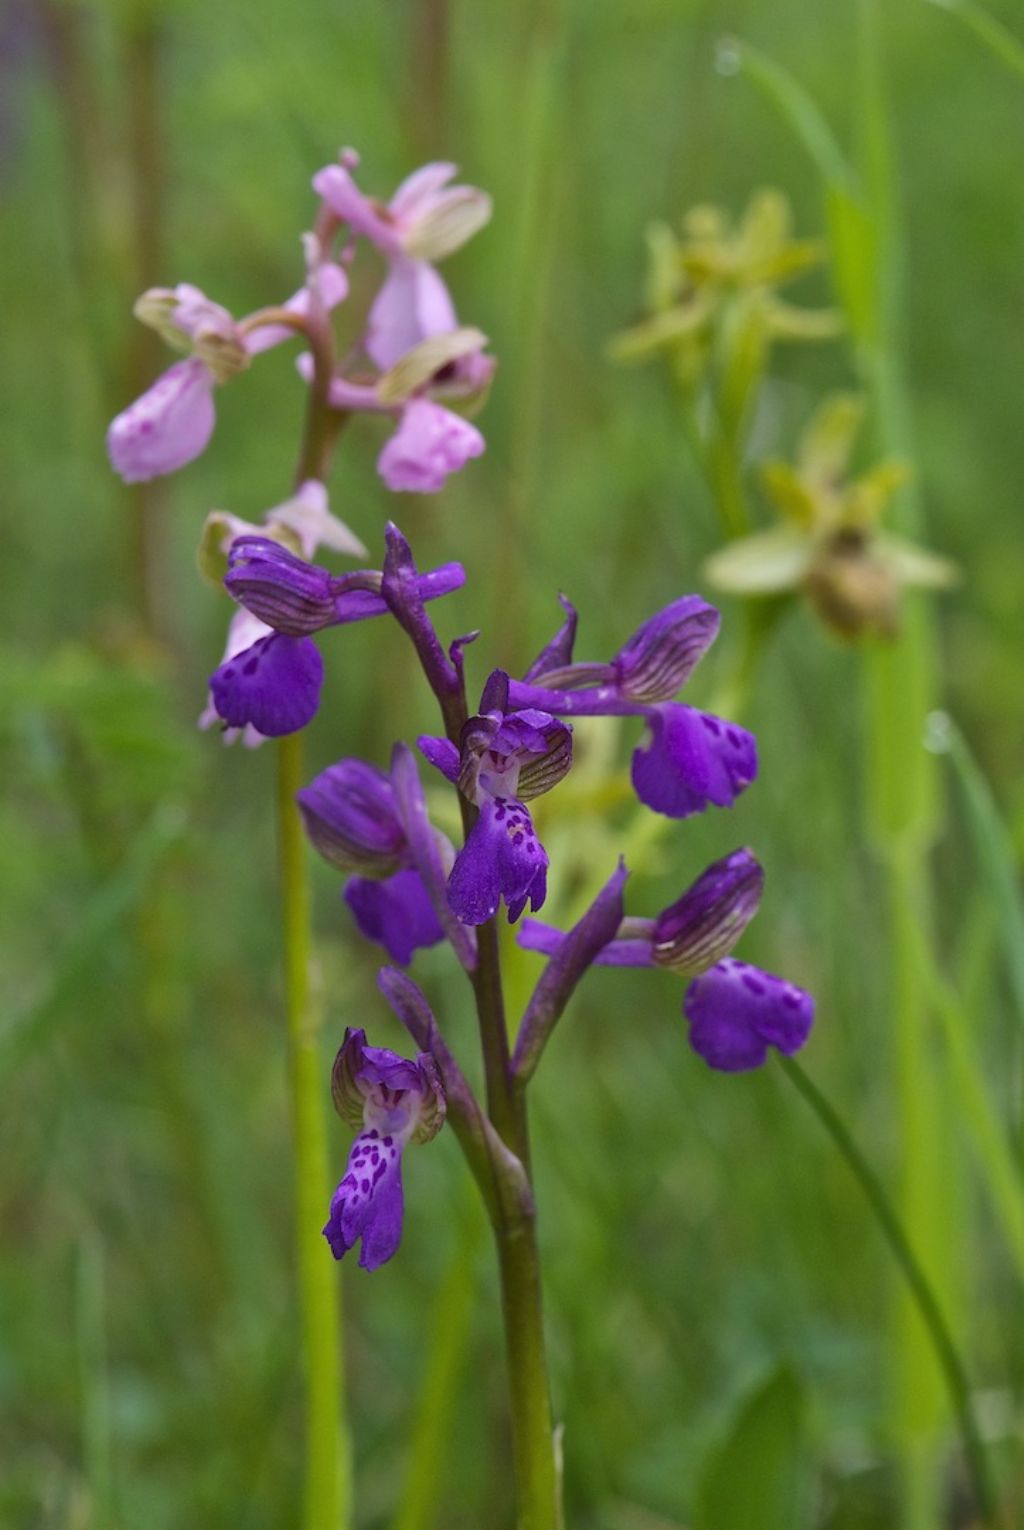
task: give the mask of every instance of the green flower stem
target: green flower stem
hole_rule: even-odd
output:
[[[530,1155],[525,1093],[516,1087],[512,1074],[496,920],[492,919],[477,928],[477,966],[471,974],[485,1074],[487,1114],[500,1139],[513,1155],[510,1163],[491,1150],[492,1196],[481,1185],[491,1218],[499,1266],[511,1414],[518,1530],[561,1530],[560,1482],[557,1465],[543,1322],[539,1256],[536,1235],[536,1211],[530,1181]],[[449,734],[456,737],[466,714],[465,697],[437,695]],[[469,834],[478,810],[459,794],[464,834]]]
[[[305,1384],[306,1446],[303,1524],[306,1530],[347,1530],[351,1523],[351,1449],[343,1418],[343,1366],[340,1302],[333,1262],[328,1256],[320,1231],[331,1191],[327,1151],[324,1073],[318,1042],[321,1018],[311,992],[310,971],[312,952],[311,903],[304,835],[295,795],[304,783],[302,734],[294,733],[277,740],[277,823],[288,1063],[295,1183],[295,1236]],[[329,389],[334,363],[334,334],[326,314],[314,307],[306,319],[306,330],[314,360],[314,379],[308,395],[303,439],[295,475],[296,488],[309,478],[326,479],[332,451],[347,416],[329,408]],[[317,228],[325,249],[329,233],[322,213]]]
[[[909,1293],[923,1322],[947,1387],[958,1424],[966,1461],[983,1524],[994,1527],[1001,1524],[984,1448],[971,1405],[970,1388],[965,1368],[934,1290],[921,1265],[879,1179],[839,1114],[793,1057],[780,1056],[780,1066],[817,1117],[857,1179],[906,1282]]]
[[[325,1248],[320,1229],[330,1194],[324,1102],[324,1075],[318,1043],[319,1019],[310,991],[311,928],[310,897],[303,831],[294,795],[303,783],[302,734],[291,734],[278,741],[277,807],[289,1081],[294,1150],[296,1247],[306,1395],[306,1468],[303,1524],[306,1530],[330,1530],[350,1524],[350,1465],[347,1444],[341,1425],[341,1339],[334,1267]]]
[[[560,1496],[542,1314],[540,1270],[536,1234],[536,1215],[532,1192],[527,1194],[495,1163],[498,1193],[491,1215],[499,1266],[509,1385],[519,1530],[557,1530],[561,1523]],[[524,1093],[515,1090],[511,1074],[496,925],[493,919],[478,929],[478,965],[473,977],[486,1078],[488,1113],[497,1131],[529,1177],[529,1141]]]

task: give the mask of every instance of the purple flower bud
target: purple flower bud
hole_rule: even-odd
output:
[[[398,428],[385,444],[378,460],[378,471],[388,488],[396,492],[435,493],[443,487],[448,475],[461,469],[469,459],[481,456],[486,446],[479,431],[465,419],[424,398],[414,398],[404,407]]]
[[[720,623],[719,612],[696,595],[688,595],[674,602],[644,623],[617,654],[610,667],[621,694],[629,699],[652,703],[671,700],[684,684],[717,635]]]
[[[684,1013],[690,1024],[690,1045],[713,1068],[723,1071],[742,1071],[763,1065],[769,1045],[788,1055],[800,1049],[808,1038],[814,1020],[814,1000],[810,994],[780,978],[732,958],[726,958],[692,981],[684,998]]]
[[[336,620],[336,601],[333,578],[328,571],[299,557],[280,544],[265,537],[244,536],[236,539],[230,546],[228,572],[223,581],[230,594],[267,625],[288,636],[305,637],[331,624]]]
[[[404,1207],[401,1174],[402,1153],[409,1142],[421,1143],[430,1140],[442,1127],[447,1103],[438,1068],[427,1052],[410,1061],[386,1049],[367,1047],[363,1030],[348,1029],[332,1070],[332,1093],[337,1110],[351,1125],[361,1128],[351,1150],[345,1174],[333,1196],[324,1233],[337,1260],[362,1239],[360,1266],[373,1271],[392,1257],[400,1242]]]
[[[709,867],[678,901],[662,912],[654,922],[652,934],[653,963],[692,978],[717,963],[731,951],[759,906],[764,880],[763,869],[749,850],[740,849]]]
[[[382,877],[398,870],[405,860],[406,840],[398,814],[390,778],[384,772],[361,760],[349,758],[330,766],[296,794],[309,840],[327,862],[343,872]]]

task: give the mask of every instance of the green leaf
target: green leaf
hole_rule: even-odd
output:
[[[1024,1025],[1024,902],[1019,885],[1016,859],[1009,833],[1001,817],[991,789],[957,725],[941,712],[930,719],[929,743],[932,748],[947,753],[964,796],[968,826],[996,915],[1012,991],[1020,1022]]]
[[[801,1386],[789,1368],[783,1365],[762,1382],[740,1407],[727,1437],[709,1456],[700,1479],[692,1524],[694,1530],[788,1530],[797,1530],[806,1522],[803,1471],[804,1398]]]
[[[931,0],[940,8],[946,10],[970,31],[1005,65],[1013,72],[1024,78],[1024,45],[1002,22],[973,0]]]

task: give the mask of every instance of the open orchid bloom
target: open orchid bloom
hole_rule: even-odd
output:
[[[462,410],[479,408],[487,395],[495,368],[494,358],[485,355],[486,336],[474,328],[460,326],[450,294],[440,274],[426,262],[396,257],[369,311],[363,347],[378,372],[376,378],[364,379],[340,369],[332,379],[329,395],[332,406],[340,411],[386,414],[397,420],[396,429],[379,454],[378,470],[386,485],[395,492],[435,493],[442,488],[448,476],[485,451],[484,437],[468,420],[445,405],[456,402]],[[312,376],[312,358],[300,356],[300,371],[308,381]]]
[[[214,389],[248,367],[253,355],[292,336],[292,330],[282,325],[248,327],[251,320],[235,321],[227,310],[187,283],[171,289],[157,288],[146,291],[135,305],[136,317],[156,330],[173,348],[185,351],[189,357],[165,371],[149,389],[116,417],[108,429],[107,444],[111,464],[125,482],[141,482],[176,471],[200,455],[209,443],[215,424]],[[328,263],[311,270],[309,282],[282,305],[300,318],[308,311],[312,297],[310,284],[316,284],[316,300],[328,311],[344,299],[349,287],[342,267]]]
[[[903,587],[945,588],[957,581],[957,569],[949,560],[879,528],[890,499],[907,478],[906,469],[898,462],[883,462],[857,476],[851,476],[850,465],[864,413],[863,401],[853,394],[836,394],[828,397],[811,419],[799,440],[794,465],[775,460],[762,466],[762,483],[780,521],[775,528],[730,542],[710,558],[704,567],[709,580],[722,591],[750,597],[804,591],[822,621],[839,636],[852,640],[873,633],[891,637],[898,631],[900,596]]]
[[[405,179],[387,203],[368,197],[358,188],[352,173],[358,167],[358,157],[353,150],[343,150],[337,162],[315,173],[312,186],[332,212],[355,233],[368,239],[390,258],[406,257],[434,262],[457,250],[490,220],[491,197],[474,187],[450,184],[458,170],[454,164],[439,162],[427,164]]]
[[[396,752],[397,783],[389,774],[359,759],[344,759],[326,769],[296,795],[309,840],[329,864],[350,875],[342,893],[363,937],[384,946],[393,961],[408,966],[416,950],[436,945],[444,938],[450,919],[445,884],[455,856],[450,843],[429,824],[418,781],[409,781],[404,753]]]
[[[411,1061],[387,1049],[367,1046],[364,1030],[349,1028],[332,1071],[332,1093],[338,1114],[359,1130],[350,1153],[346,1171],[333,1196],[324,1234],[336,1259],[340,1259],[361,1239],[360,1266],[371,1272],[389,1260],[400,1246],[403,1218],[402,1154],[409,1143],[426,1143],[442,1128],[447,1108],[439,1071],[430,1055],[424,1052]]]
[[[651,920],[628,919],[591,959],[597,965],[661,967],[687,979],[683,1007],[693,1048],[712,1067],[721,1071],[741,1071],[762,1065],[770,1045],[787,1054],[797,1051],[808,1039],[815,1009],[811,995],[783,980],[728,955],[757,910],[763,885],[763,870],[749,850],[738,850],[707,869],[676,903]],[[538,921],[527,918],[518,935],[520,945],[559,961],[569,936]]]
[[[641,361],[660,354],[668,358],[682,383],[695,385],[710,362],[714,333],[729,303],[740,303],[745,321],[756,328],[760,341],[811,341],[832,338],[842,327],[835,310],[808,310],[780,300],[776,289],[822,262],[825,253],[819,242],[793,238],[791,208],[783,193],[764,188],[753,194],[744,213],[735,226],[723,210],[706,204],[692,208],[683,219],[681,239],[667,223],[654,224],[648,232],[647,317],[615,337],[610,348],[614,360]]]
[[[270,629],[268,634],[226,662],[211,677],[210,686],[217,714],[232,728],[250,724],[265,736],[280,736],[303,728],[317,712],[323,677],[323,660],[310,635],[323,629],[385,615],[390,608],[381,595],[382,573],[370,569],[336,576],[322,566],[304,561],[279,543],[264,537],[242,536],[231,542],[225,585],[231,595]],[[413,578],[413,592],[419,601],[436,598],[462,586],[466,575],[461,565],[452,563]]]
[[[537,707],[560,716],[636,715],[647,719],[647,739],[633,752],[632,781],[638,796],[647,806],[670,817],[684,818],[712,806],[728,807],[758,774],[755,737],[741,727],[672,700],[718,633],[719,613],[696,595],[681,597],[643,624],[608,664],[573,663],[571,659],[575,628],[575,613],[570,618],[528,672],[528,680],[509,682],[509,704],[516,708]]]
[[[526,801],[554,787],[570,768],[572,759],[571,728],[545,711],[532,708],[508,711],[508,677],[496,670],[485,686],[480,712],[466,721],[459,751],[448,740],[422,736],[418,742],[426,758],[455,783],[464,797],[480,811],[454,864],[448,886],[449,902],[460,921],[477,926],[492,917],[504,897],[510,923],[519,918],[528,900],[534,911],[542,906],[546,895],[547,854],[537,838]]]

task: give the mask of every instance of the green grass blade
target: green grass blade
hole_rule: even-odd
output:
[[[1024,1025],[1024,902],[1018,882],[1016,860],[1010,836],[1000,814],[990,787],[958,726],[945,714],[939,713],[931,718],[930,741],[933,750],[947,755],[964,798],[968,826],[980,866],[989,890],[1003,946],[1009,983],[1020,1021]]]
[[[1024,45],[1002,22],[974,0],[929,0],[932,4],[950,13],[1011,71],[1024,80]]]
[[[756,1523],[758,1530],[795,1530],[806,1521],[806,1499],[801,1468],[804,1427],[804,1397],[798,1380],[784,1365],[768,1377],[741,1406],[726,1440],[712,1453],[700,1481],[693,1517],[693,1530],[745,1530]]]
[[[83,909],[76,931],[57,954],[39,993],[19,1009],[15,1008],[0,1030],[0,1074],[11,1069],[35,1046],[43,1040],[45,1030],[74,989],[82,973],[131,910],[136,907],[165,852],[183,836],[184,816],[178,804],[162,804],[135,838],[119,866],[99,888]]]

